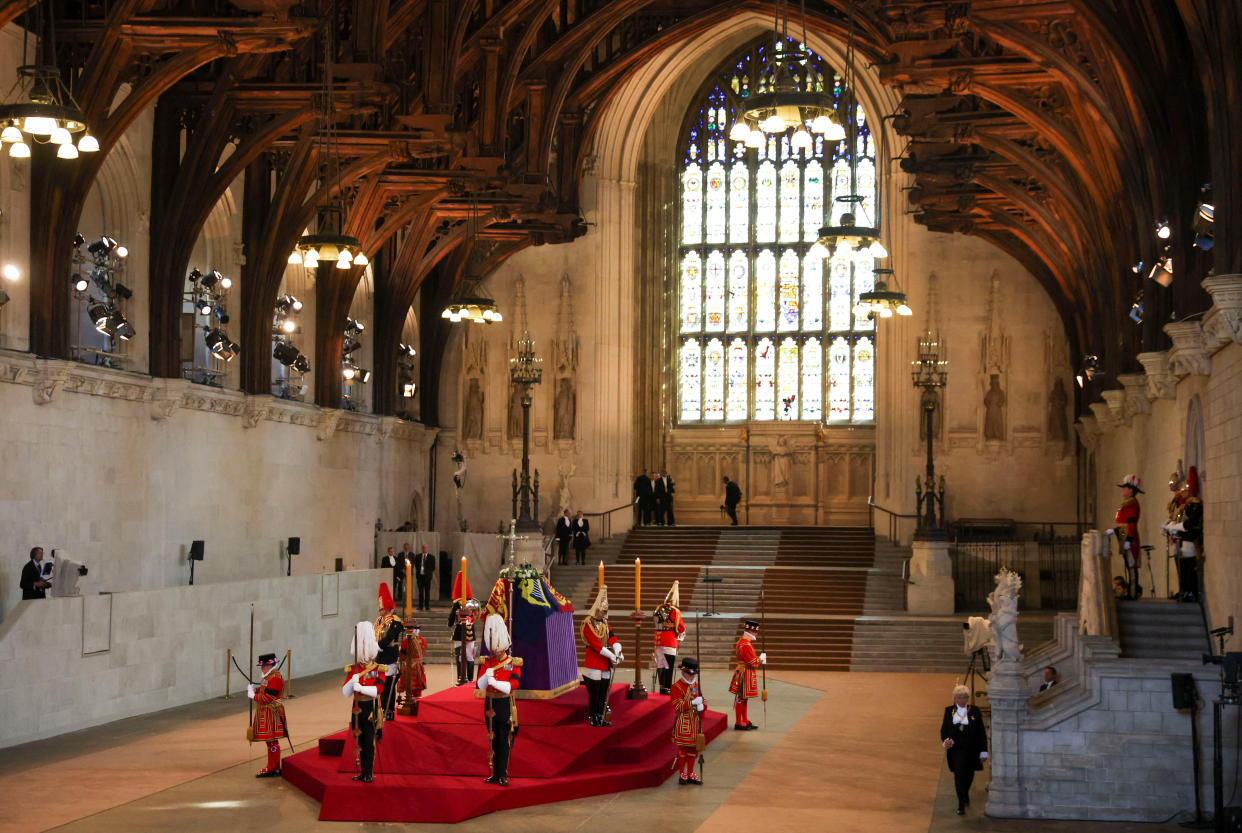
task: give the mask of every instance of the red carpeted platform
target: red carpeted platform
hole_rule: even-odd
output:
[[[670,739],[674,712],[666,697],[654,693],[645,700],[626,700],[626,685],[617,683],[610,694],[612,728],[594,728],[586,724],[586,691],[580,688],[553,700],[523,700],[518,703],[520,730],[513,746],[507,788],[483,783],[488,773],[488,745],[483,720],[483,700],[475,698],[473,685],[453,688],[422,699],[418,717],[400,717],[385,724],[371,784],[354,782],[354,741],[347,729],[328,737],[321,746],[326,750],[343,745],[342,755],[322,754],[320,749],[305,751],[284,759],[282,777],[321,803],[320,820],[454,823],[489,812],[660,785],[673,773],[674,748]],[[724,713],[705,712],[704,729],[709,743],[728,726]],[[342,698],[343,716],[349,704]]]

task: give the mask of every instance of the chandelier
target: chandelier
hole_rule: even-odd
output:
[[[89,132],[85,116],[62,80],[53,56],[56,40],[54,11],[49,11],[45,22],[43,8],[49,4],[32,1],[26,11],[28,19],[23,22],[22,56],[24,61],[32,26],[38,39],[36,63],[20,65],[17,69],[17,81],[0,106],[0,145],[8,145],[8,156],[15,158],[30,158],[33,143],[56,145],[58,159],[76,159],[81,154],[99,151],[99,143]]]
[[[730,129],[729,137],[732,141],[743,142],[747,148],[759,148],[765,144],[769,135],[779,135],[796,127],[790,142],[792,148],[807,151],[813,147],[813,134],[821,136],[828,142],[838,142],[846,138],[845,130],[834,118],[835,106],[831,96],[816,90],[809,72],[804,72],[800,79],[798,68],[807,68],[805,1],[801,3],[801,39],[788,54],[783,48],[785,40],[789,38],[788,0],[776,0],[771,61],[773,70],[767,86],[756,85],[759,91],[744,100],[739,118]]]
[[[877,268],[873,270],[875,277],[874,289],[859,294],[859,301],[854,310],[855,315],[871,320],[876,317],[889,318],[895,314],[901,316],[912,316],[912,310],[907,304],[907,298],[904,292],[888,289],[887,280],[892,278],[894,270],[886,268]]]
[[[944,387],[947,379],[947,360],[941,358],[941,349],[937,335],[929,331],[918,342],[918,359],[911,361],[911,371],[912,381],[915,387],[925,389]]]
[[[500,323],[503,319],[493,298],[484,295],[481,290],[482,278],[477,276],[468,276],[463,279],[463,288],[462,293],[450,301],[443,310],[441,317],[453,323],[464,321],[480,324]],[[471,197],[470,226],[470,252],[474,252],[478,237],[477,206],[477,198],[473,193]]]
[[[329,24],[325,38],[324,87],[321,93],[322,119],[320,154],[324,164],[323,187],[335,182],[338,189],[335,203],[325,207],[323,213],[336,216],[336,231],[325,231],[301,236],[287,260],[290,265],[302,265],[313,272],[321,263],[335,263],[336,268],[343,270],[366,266],[369,262],[358,239],[343,233],[345,227],[346,211],[340,189],[342,168],[339,137],[336,126],[337,118],[334,99],[333,72],[333,60],[335,52],[335,28]]]

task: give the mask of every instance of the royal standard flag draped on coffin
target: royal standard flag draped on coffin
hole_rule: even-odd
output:
[[[496,581],[487,603],[487,614],[498,613],[510,624],[513,642],[512,654],[523,659],[522,683],[517,696],[521,698],[551,698],[577,687],[579,678],[572,602],[557,592],[544,577],[530,566],[518,567],[515,579],[501,578]]]

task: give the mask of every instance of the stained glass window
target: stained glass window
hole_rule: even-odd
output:
[[[811,149],[797,150],[790,145],[795,126],[752,149],[727,138],[745,98],[769,90],[773,82],[770,40],[754,44],[724,64],[706,85],[682,138],[679,173],[680,221],[677,299],[678,331],[686,336],[680,347],[678,388],[680,423],[758,420],[809,420],[833,423],[866,423],[874,420],[875,324],[852,314],[858,295],[874,287],[871,257],[817,259],[807,254],[821,226],[838,222],[845,210],[863,214],[863,223],[879,215],[875,138],[862,108],[855,106],[845,127],[849,139],[833,143],[815,135]],[[795,70],[800,87],[825,91],[839,102],[843,90],[840,76],[818,55],[809,51]],[[782,52],[796,48],[793,39],[782,39],[776,47]],[[852,193],[861,198],[858,205],[838,199]]]

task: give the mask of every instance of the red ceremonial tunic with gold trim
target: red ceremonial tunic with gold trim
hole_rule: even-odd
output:
[[[425,669],[423,663],[427,648],[426,640],[420,635],[411,633],[406,635],[403,645],[402,650],[408,653],[412,650],[410,670],[409,690],[421,691],[427,688]]]
[[[257,742],[262,741],[276,740],[286,736],[284,707],[282,701],[285,684],[279,671],[275,671],[256,684],[254,702],[256,707],[252,722],[253,735],[252,740]]]
[[[607,620],[596,620],[589,617],[584,622],[582,628],[582,636],[585,647],[584,654],[584,664],[587,669],[605,671],[612,670],[613,664],[599,653],[606,646],[611,650],[611,646],[618,642],[613,633]]]
[[[1115,525],[1118,535],[1123,542],[1127,540],[1131,542],[1131,551],[1137,556],[1140,550],[1138,523],[1141,512],[1138,500],[1132,496],[1124,499],[1115,516]]]
[[[382,694],[385,683],[385,676],[386,666],[376,664],[373,662],[353,665],[346,668],[346,676],[344,682],[348,682],[355,673],[359,675],[358,684],[362,686],[376,686],[377,698]],[[355,700],[369,700],[373,699],[361,694],[354,693]]]
[[[519,688],[521,673],[521,666],[514,663],[512,656],[506,655],[499,663],[494,657],[488,656],[480,666],[478,675],[480,679],[490,668],[493,672],[491,677],[497,681],[508,681],[511,685],[511,693]],[[485,691],[487,697],[505,697],[509,696],[493,688],[489,685]]]
[[[696,748],[701,725],[701,715],[692,702],[695,697],[701,696],[701,690],[697,684],[688,684],[680,674],[671,688],[669,697],[675,711],[675,717],[671,741],[678,746]]]
[[[754,649],[752,640],[743,634],[739,639],[735,647],[734,661],[735,669],[729,688],[730,692],[746,698],[755,697],[759,694],[756,669],[760,666],[759,658]]]
[[[657,620],[655,638],[655,646],[676,649],[679,645],[679,635],[684,634],[686,629],[683,618],[677,608],[670,606],[666,608],[662,607],[655,612]]]

